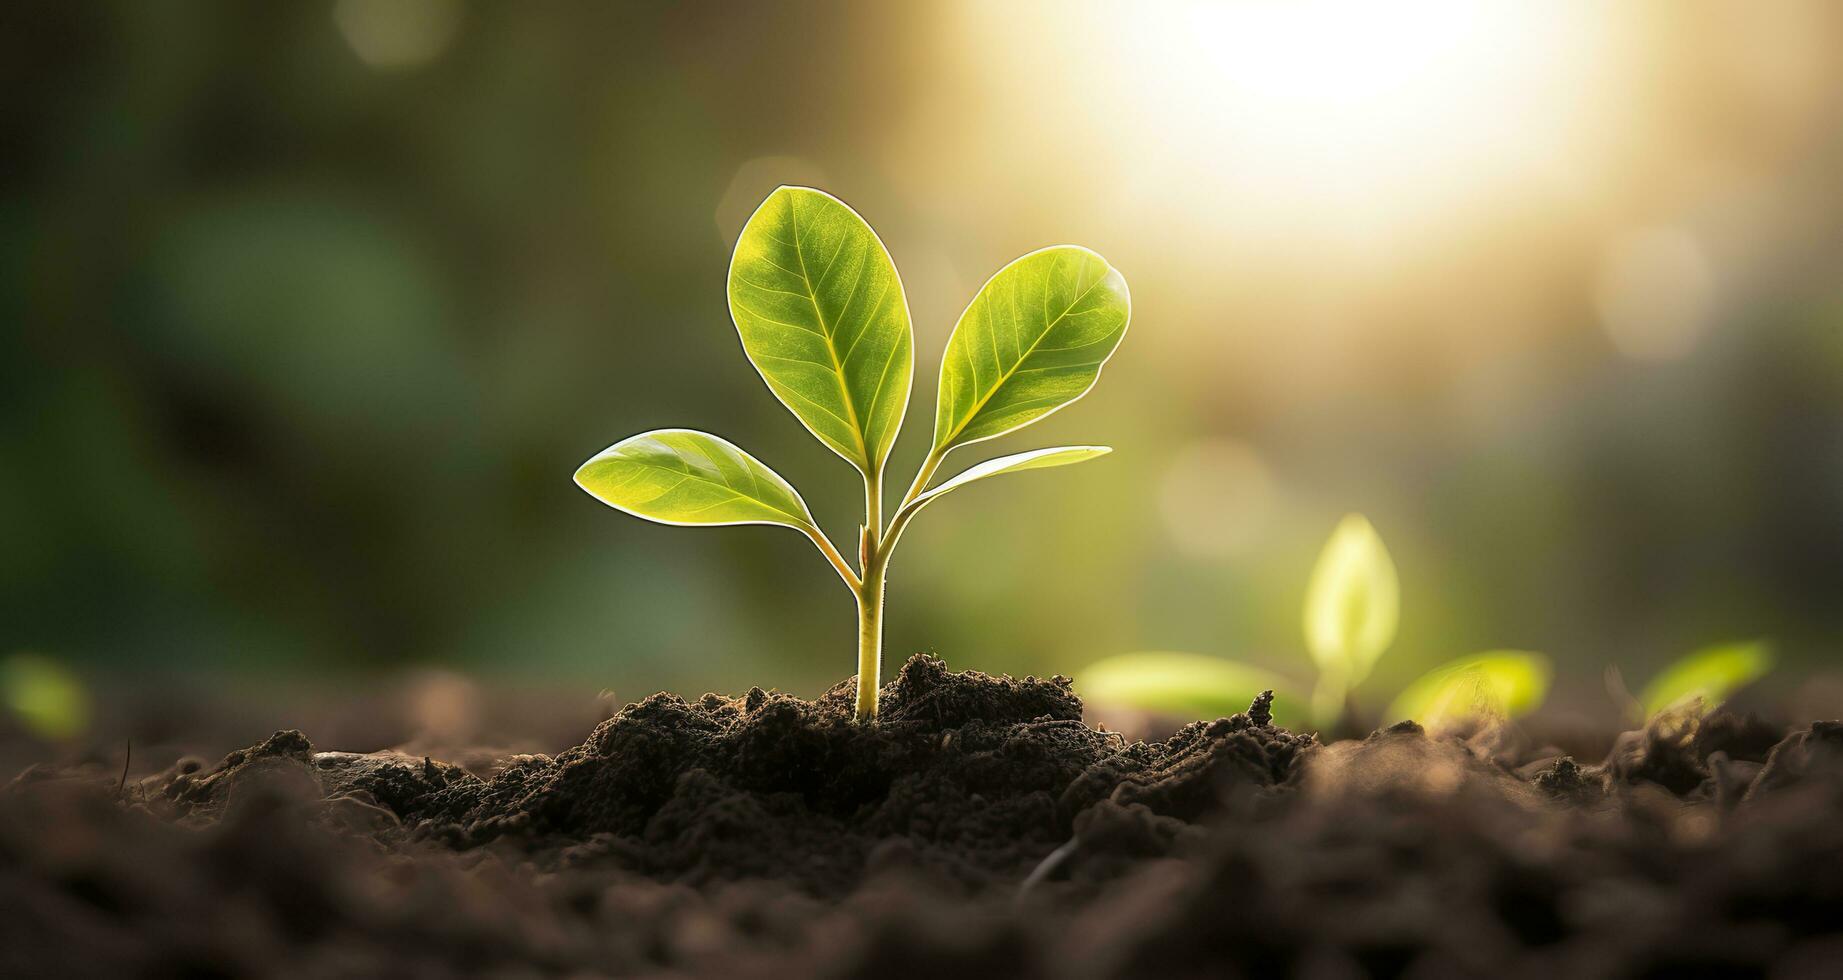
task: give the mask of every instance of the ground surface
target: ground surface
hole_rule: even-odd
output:
[[[99,767],[30,768],[0,794],[0,975],[348,976],[571,975],[1074,978],[1228,976],[1273,977],[1837,976],[1843,973],[1843,726],[1822,722],[1790,731],[1727,715],[1678,719],[1621,737],[1606,760],[1574,760],[1531,744],[1511,728],[1432,738],[1411,724],[1328,746],[1271,725],[1265,705],[1140,744],[1087,727],[1066,682],[957,673],[917,656],[885,690],[884,717],[874,730],[852,725],[848,683],[811,702],[755,689],[738,698],[656,696],[621,710],[569,751],[458,765],[416,755],[330,753],[291,729],[219,761],[186,760],[156,775],[125,781]]]

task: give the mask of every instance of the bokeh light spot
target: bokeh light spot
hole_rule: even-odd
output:
[[[1600,263],[1595,300],[1602,325],[1615,348],[1632,359],[1644,361],[1666,361],[1686,357],[1697,346],[1706,330],[1713,299],[1714,281],[1707,255],[1693,237],[1679,228],[1658,227],[1633,230],[1613,240]]]
[[[1254,448],[1240,441],[1222,439],[1197,442],[1181,450],[1164,475],[1159,494],[1160,512],[1172,540],[1181,550],[1200,557],[1217,558],[1245,552],[1269,524],[1278,498],[1276,482],[1269,467]]]
[[[56,741],[68,740],[82,734],[88,727],[91,713],[88,692],[81,680],[61,663],[40,654],[19,651],[0,662],[0,693],[6,707],[27,729],[40,738]]]
[[[333,21],[358,57],[370,66],[381,69],[408,69],[427,64],[441,55],[453,40],[459,26],[460,8],[456,0],[338,0],[333,9]]]

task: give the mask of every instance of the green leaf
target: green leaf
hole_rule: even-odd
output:
[[[1269,689],[1284,695],[1297,688],[1291,680],[1262,668],[1219,658],[1184,652],[1149,651],[1117,655],[1092,663],[1077,674],[1075,691],[1089,701],[1195,718],[1218,718],[1247,710],[1254,696]],[[1276,697],[1276,705],[1291,712],[1291,697]]]
[[[729,307],[747,355],[771,390],[816,437],[867,475],[880,472],[906,411],[912,380],[913,358],[910,318],[903,287],[892,260],[871,227],[845,203],[817,189],[782,186],[767,197],[747,222],[734,249],[728,277]]]
[[[1068,465],[1101,456],[1111,452],[1111,448],[1099,446],[1079,446],[1038,449],[996,458],[976,464],[918,497],[917,506],[923,505],[953,490],[979,480],[1006,473]]]
[[[985,283],[960,318],[946,348],[940,378],[934,445],[937,452],[1002,435],[1043,417],[1082,397],[1094,384],[1101,369],[1122,340],[1130,318],[1130,298],[1124,278],[1097,253],[1075,246],[1056,246],[1033,252],[1011,262]]]
[[[1656,677],[1644,688],[1639,698],[1648,718],[1698,698],[1712,708],[1728,700],[1734,692],[1768,673],[1775,662],[1771,645],[1762,639],[1705,648],[1679,659]]]
[[[1553,671],[1548,657],[1527,651],[1500,650],[1464,657],[1435,668],[1408,685],[1384,712],[1387,723],[1412,718],[1431,730],[1474,718],[1515,718],[1534,710],[1544,701]]]
[[[630,437],[595,455],[576,471],[575,483],[604,503],[630,514],[664,524],[692,526],[701,525],[775,524],[812,532],[817,526],[802,498],[783,478],[742,450],[720,437],[694,430],[664,429]]]
[[[1378,534],[1363,515],[1347,514],[1328,541],[1311,576],[1304,606],[1304,633],[1309,652],[1322,671],[1340,677],[1344,685],[1354,685],[1366,677],[1377,658],[1390,646],[1396,634],[1400,610],[1399,587],[1395,567]]]
[[[42,739],[61,741],[80,735],[87,729],[90,718],[90,701],[86,688],[77,676],[57,661],[35,653],[19,652],[0,662],[0,692],[5,704],[27,729]]]

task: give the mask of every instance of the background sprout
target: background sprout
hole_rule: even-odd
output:
[[[90,718],[90,699],[83,682],[66,667],[52,659],[36,653],[19,652],[0,661],[0,694],[8,710],[34,735],[50,741],[62,741],[76,737],[87,730]]]
[[[1639,699],[1646,720],[1699,699],[1711,709],[1727,701],[1736,691],[1762,677],[1772,669],[1774,658],[1771,644],[1763,639],[1707,647],[1680,658],[1657,675],[1641,692]]]
[[[1304,604],[1304,632],[1307,649],[1320,671],[1312,699],[1312,713],[1315,724],[1329,728],[1341,717],[1349,689],[1366,678],[1375,662],[1395,639],[1401,602],[1396,569],[1380,537],[1366,518],[1353,512],[1341,521],[1322,551],[1310,579]]]
[[[690,429],[659,429],[618,442],[579,467],[575,482],[606,504],[647,520],[676,525],[772,524],[791,528],[810,538],[852,591],[859,611],[856,717],[864,722],[876,717],[886,574],[892,551],[915,514],[947,493],[989,476],[1081,462],[1111,451],[1105,446],[1077,446],[1034,450],[985,461],[930,489],[929,483],[950,451],[1007,434],[1082,398],[1120,343],[1130,321],[1130,297],[1123,277],[1098,254],[1078,246],[1053,246],[1019,257],[990,277],[967,306],[949,339],[941,370],[933,447],[890,517],[884,520],[884,467],[908,407],[913,371],[912,330],[903,284],[887,251],[870,226],[838,198],[811,188],[782,186],[766,197],[737,239],[728,274],[729,307],[746,355],[773,393],[815,437],[857,469],[864,486],[865,513],[852,563],[829,539],[792,485],[754,457],[718,436]]]
[[[1399,579],[1389,553],[1370,522],[1354,512],[1342,520],[1324,547],[1311,576],[1304,605],[1304,639],[1319,670],[1311,701],[1312,723],[1322,730],[1334,727],[1343,716],[1350,687],[1363,680],[1396,635],[1400,609]],[[1077,688],[1090,700],[1157,712],[1220,717],[1244,709],[1254,694],[1275,689],[1281,707],[1293,702],[1285,695],[1302,687],[1281,674],[1235,661],[1182,652],[1138,652],[1106,658],[1083,669]],[[1473,655],[1437,667],[1412,683],[1392,702],[1386,715],[1390,721],[1411,717],[1436,728],[1481,715],[1516,717],[1538,708],[1545,697],[1553,668],[1542,654],[1505,650]]]
[[[1383,716],[1386,723],[1412,718],[1430,730],[1454,727],[1471,720],[1517,718],[1537,709],[1545,699],[1553,672],[1550,660],[1542,654],[1524,651],[1500,650],[1464,657],[1436,667],[1409,684],[1391,703]]]
[[[1113,704],[1155,712],[1201,717],[1221,717],[1246,710],[1255,695],[1270,689],[1277,693],[1274,712],[1278,723],[1285,724],[1298,686],[1292,679],[1262,668],[1230,660],[1192,653],[1169,651],[1144,651],[1109,657],[1088,665],[1076,680],[1076,688],[1085,700]]]

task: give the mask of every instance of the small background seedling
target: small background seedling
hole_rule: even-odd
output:
[[[961,315],[947,344],[939,380],[933,444],[907,491],[885,520],[885,465],[907,410],[913,374],[912,330],[904,286],[884,245],[868,224],[843,202],[817,189],[783,186],[768,196],[750,218],[737,240],[728,275],[729,307],[745,352],[771,391],[819,441],[856,468],[863,483],[865,513],[850,559],[834,545],[791,485],[759,460],[718,436],[691,429],[659,429],[618,442],[581,465],[574,478],[583,489],[615,508],[658,523],[681,525],[770,524],[794,528],[814,543],[854,594],[859,614],[856,718],[867,721],[876,716],[886,578],[892,552],[913,516],[943,495],[987,477],[1084,461],[1111,451],[1102,446],[1068,446],[1027,451],[984,461],[931,488],[929,484],[949,452],[1007,434],[1063,408],[1086,394],[1122,339],[1130,321],[1130,297],[1123,277],[1098,254],[1078,246],[1054,246],[1029,253],[1004,266],[984,284]]]
[[[1767,640],[1753,640],[1708,646],[1683,656],[1660,671],[1635,698],[1625,692],[1622,679],[1616,669],[1609,669],[1609,683],[1616,697],[1625,702],[1626,715],[1634,722],[1646,721],[1670,711],[1680,711],[1700,705],[1698,714],[1721,706],[1740,690],[1770,673],[1775,661],[1772,645]]]
[[[1246,710],[1254,696],[1264,690],[1276,691],[1274,716],[1278,724],[1289,725],[1300,721],[1298,697],[1304,687],[1292,677],[1257,666],[1222,658],[1180,651],[1143,651],[1109,657],[1090,664],[1077,673],[1076,688],[1085,700],[1162,714],[1190,717],[1223,717]]]
[[[1400,597],[1397,571],[1385,545],[1369,521],[1360,514],[1349,514],[1341,521],[1322,551],[1309,580],[1303,611],[1303,630],[1307,650],[1319,669],[1311,703],[1313,722],[1322,728],[1330,728],[1342,716],[1351,688],[1365,679],[1377,660],[1394,641],[1399,623]]]
[[[1400,617],[1400,590],[1396,568],[1380,536],[1364,516],[1352,513],[1341,521],[1325,545],[1311,575],[1303,604],[1303,633],[1308,653],[1318,672],[1310,684],[1267,669],[1220,658],[1181,652],[1140,652],[1102,659],[1081,671],[1076,685],[1089,700],[1153,712],[1195,716],[1220,716],[1245,709],[1254,695],[1267,688],[1276,691],[1275,718],[1282,724],[1296,724],[1297,692],[1310,690],[1310,723],[1322,730],[1334,729],[1345,715],[1352,687],[1364,680],[1395,638]],[[1537,709],[1546,697],[1552,669],[1548,658],[1538,653],[1504,650],[1471,655],[1440,665],[1409,684],[1387,708],[1386,721],[1414,718],[1431,728],[1453,727],[1481,717],[1513,718]]]
[[[22,651],[0,659],[0,698],[9,712],[31,733],[48,741],[65,741],[83,734],[88,728],[91,716],[90,698],[86,687],[79,677],[58,661],[38,653]]]
[[[1464,657],[1435,668],[1409,684],[1386,708],[1381,719],[1385,724],[1412,718],[1432,731],[1457,726],[1478,719],[1506,719],[1522,716],[1536,709],[1545,700],[1553,671],[1548,657],[1527,651],[1501,650]]]

